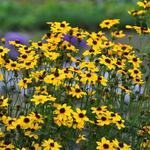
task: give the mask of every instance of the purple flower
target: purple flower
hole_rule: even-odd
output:
[[[65,33],[63,40],[70,42],[70,36],[66,34]]]
[[[10,49],[10,50],[8,54],[11,58],[12,59],[16,60],[19,55],[19,53],[17,49],[16,50],[15,46],[9,44],[9,41],[13,41],[17,40],[21,42],[20,43],[28,46],[29,45],[28,38],[22,34],[21,33],[13,32],[8,32],[5,36],[6,41],[5,46]]]
[[[79,46],[78,41],[76,37],[72,37],[70,40],[70,43],[75,46],[78,46],[78,44]]]
[[[83,47],[84,49],[91,48],[86,44],[88,43],[84,40],[82,40],[79,44],[79,46]]]

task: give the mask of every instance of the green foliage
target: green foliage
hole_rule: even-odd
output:
[[[44,22],[51,21],[63,21],[65,20],[71,23],[71,25],[75,26],[80,25],[80,27],[85,28],[89,30],[94,30],[98,28],[98,24],[103,20],[109,18],[123,18],[120,27],[124,27],[125,24],[133,24],[133,19],[127,14],[127,10],[133,7],[131,2],[129,3],[117,3],[117,6],[115,1],[109,2],[111,1],[108,1],[104,3],[98,3],[97,5],[91,1],[85,1],[77,2],[71,1],[67,2],[63,1],[59,2],[49,1],[44,1],[40,3],[36,3],[32,2],[30,3],[24,2],[10,1],[2,1],[0,7],[1,12],[0,14],[1,26],[1,30],[35,30],[43,30],[47,28],[47,26]]]

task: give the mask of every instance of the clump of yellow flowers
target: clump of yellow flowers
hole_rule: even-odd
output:
[[[30,40],[29,45],[25,45],[16,39],[16,41],[10,41],[10,44],[14,46],[19,53],[18,59],[12,59],[8,53],[12,50],[5,47],[5,40],[2,39],[0,45],[0,83],[2,89],[0,99],[0,149],[32,150],[30,149],[40,150],[78,149],[92,150],[96,149],[101,150],[127,150],[145,148],[150,148],[150,141],[148,137],[149,133],[149,124],[145,114],[143,118],[142,112],[147,112],[149,105],[144,96],[145,80],[143,76],[142,58],[131,43],[118,42],[118,39],[127,38],[125,31],[116,28],[121,19],[107,19],[100,23],[100,27],[110,31],[110,35],[106,36],[105,32],[100,30],[96,32],[89,32],[77,27],[72,27],[66,21],[60,22],[48,22],[51,31],[44,35],[40,41],[36,42]],[[135,17],[143,17],[149,12],[150,2],[145,0],[136,4],[142,8],[142,10],[131,10],[127,13]],[[150,33],[150,28],[134,25],[127,25],[126,29],[134,29],[140,36]]]

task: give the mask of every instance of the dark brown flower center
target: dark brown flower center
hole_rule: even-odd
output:
[[[61,27],[65,27],[65,24],[61,23],[60,26]]]
[[[124,50],[127,48],[124,46],[121,48]]]
[[[74,90],[78,93],[80,92],[80,89],[79,90],[78,88]]]
[[[123,122],[121,120],[117,122],[120,124]]]
[[[91,77],[91,74],[89,73],[85,76],[90,77]]]
[[[91,53],[95,51],[92,49],[89,50],[90,54]]]
[[[135,75],[136,74],[140,72],[138,70],[134,70]]]
[[[106,121],[106,117],[102,117],[101,119],[102,121]]]
[[[54,143],[50,143],[50,146],[53,147],[54,147]]]
[[[26,83],[28,81],[25,79],[24,78],[23,83]]]
[[[60,111],[60,113],[64,113],[65,112],[65,108],[61,108]]]
[[[0,106],[3,102],[3,99],[0,99]]]
[[[119,143],[119,147],[123,148],[123,143]]]
[[[109,22],[105,22],[106,25],[109,25],[111,23]]]
[[[120,65],[121,65],[121,62],[118,61],[117,64]]]
[[[81,112],[79,115],[80,118],[83,118],[84,116],[83,112],[82,114]]]
[[[16,64],[12,63],[14,64],[11,64],[12,67],[16,67]]]
[[[30,122],[29,118],[24,118],[24,122],[26,123]]]
[[[110,59],[105,59],[106,64],[107,63],[111,63]]]
[[[97,43],[97,41],[93,41],[93,44],[96,45]]]
[[[40,42],[38,42],[38,46],[42,46],[42,43]]]
[[[136,62],[137,62],[137,58],[133,58],[133,61]]]
[[[27,55],[22,55],[22,58],[27,58]]]
[[[29,65],[27,66],[31,65],[31,62],[27,62],[26,65]]]
[[[98,107],[97,110],[100,111],[102,110],[101,107]]]
[[[59,77],[59,73],[57,72],[55,72],[54,75],[55,77]]]
[[[103,146],[106,150],[107,148],[108,150],[109,146],[108,144],[104,144]]]

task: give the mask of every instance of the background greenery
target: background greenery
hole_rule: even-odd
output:
[[[65,20],[71,23],[72,26],[79,26],[88,30],[94,30],[98,29],[99,22],[100,22],[105,19],[112,18],[120,18],[121,22],[120,27],[122,28],[127,24],[134,24],[135,20],[130,16],[128,15],[127,11],[130,9],[135,9],[135,2],[138,0],[81,0],[1,0],[0,7],[0,20],[1,22],[0,27],[0,31],[4,31],[3,32],[12,30],[15,31],[28,31],[47,30],[47,27],[46,22],[51,21],[63,21]]]

